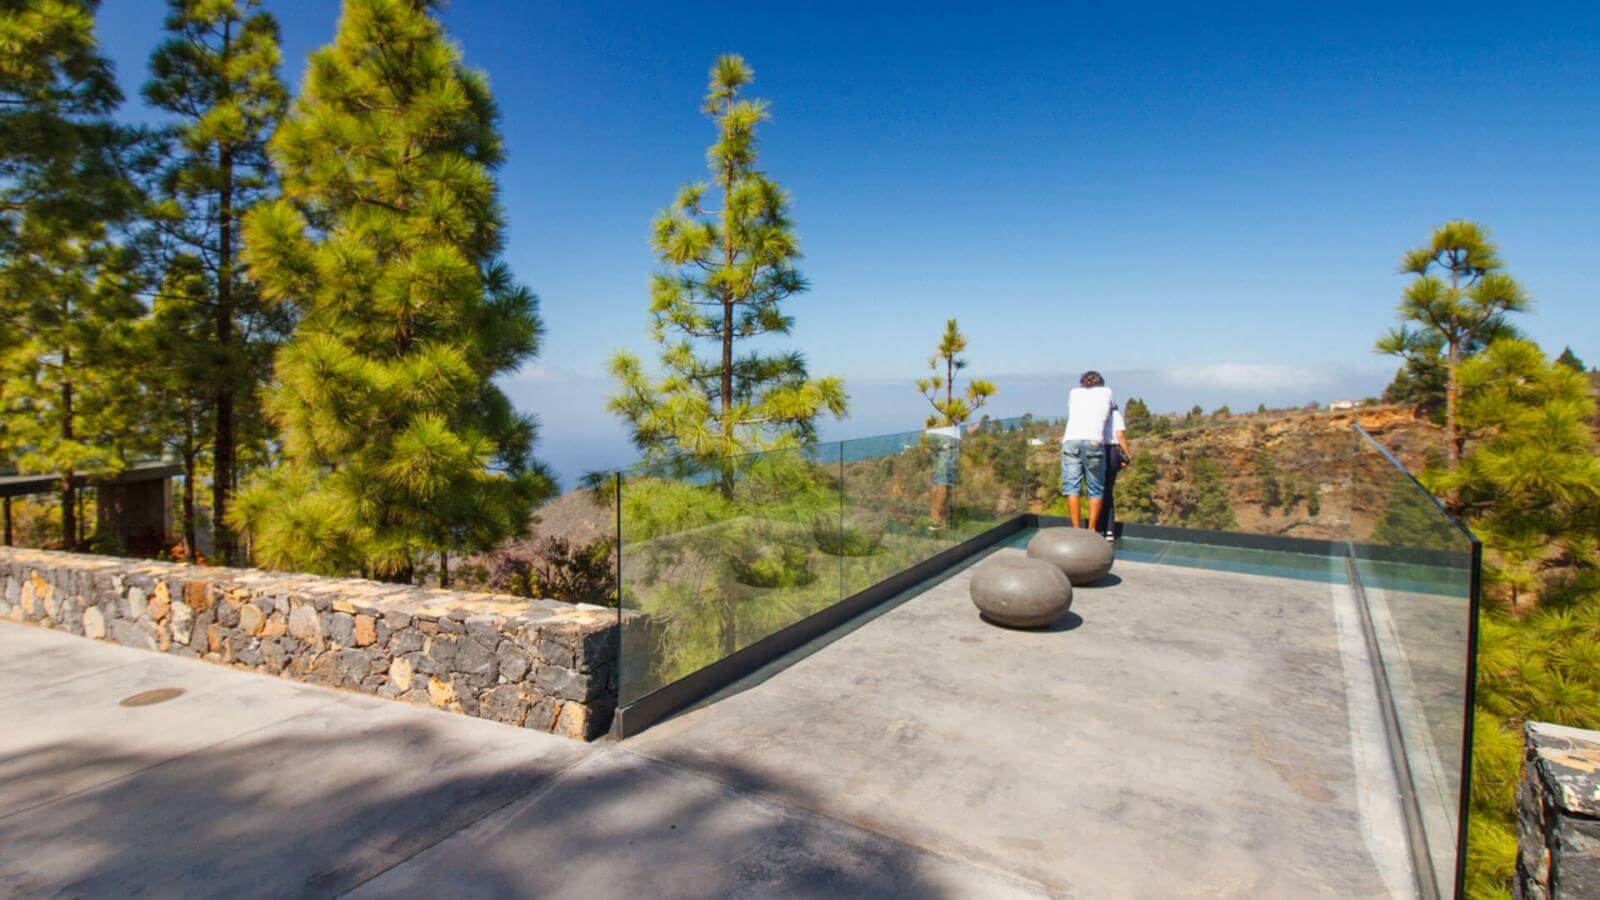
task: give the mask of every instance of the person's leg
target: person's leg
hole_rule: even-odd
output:
[[[1114,500],[1114,484],[1120,471],[1122,458],[1120,447],[1113,444],[1106,447],[1103,481],[1103,501],[1100,514],[1094,521],[1096,531],[1109,536],[1114,534],[1115,511]]]
[[[1085,442],[1082,449],[1083,458],[1082,462],[1083,480],[1089,500],[1089,516],[1087,527],[1094,529],[1100,515],[1103,502],[1103,488],[1102,477],[1105,460],[1104,448],[1101,444]],[[1078,526],[1075,518],[1074,527]]]
[[[1068,515],[1073,527],[1079,527],[1080,505],[1079,496],[1083,486],[1085,468],[1082,453],[1081,442],[1069,441],[1062,444],[1062,461],[1061,465],[1062,493],[1066,498]]]

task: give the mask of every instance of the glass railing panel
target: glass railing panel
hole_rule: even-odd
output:
[[[951,523],[960,462],[960,440],[949,433],[923,431],[843,442],[842,467],[843,498],[841,544],[831,549],[839,554],[845,596],[857,593],[942,552],[960,541]]]
[[[1037,511],[1052,494],[1059,492],[1058,477],[1052,474],[1051,465],[1057,455],[1059,427],[1050,421],[1027,416],[1009,419],[984,419],[965,428],[959,442],[959,464],[953,488],[951,524],[961,539],[974,537],[1024,513]]]
[[[647,625],[624,637],[620,677],[621,702],[625,704],[722,659],[842,599],[839,559],[822,548],[838,543],[841,509],[839,444],[824,444],[805,449],[754,453],[710,463],[682,460],[656,467],[639,466],[624,474],[622,489],[622,538],[619,558],[624,612],[641,612]]]
[[[1418,482],[1371,439],[1357,433],[1349,503],[1351,555],[1367,601],[1382,664],[1393,698],[1405,763],[1412,777],[1437,884],[1447,893],[1455,880],[1464,758],[1463,743],[1469,708],[1470,641],[1475,561],[1473,541]]]

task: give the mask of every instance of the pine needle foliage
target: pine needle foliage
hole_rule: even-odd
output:
[[[312,55],[302,93],[269,145],[284,196],[252,208],[245,221],[243,260],[266,300],[291,305],[298,317],[293,336],[277,353],[266,410],[281,430],[283,464],[252,479],[236,499],[231,522],[249,536],[257,561],[276,568],[360,574],[407,582],[432,555],[486,550],[526,528],[533,506],[553,492],[552,481],[531,455],[536,423],[517,413],[492,380],[535,355],[542,332],[535,296],[515,282],[501,260],[503,223],[494,171],[503,158],[494,102],[483,74],[466,68],[427,3],[414,0],[346,0],[333,43]]]
[[[1462,365],[1460,379],[1463,395],[1459,415],[1462,432],[1471,440],[1470,449],[1454,469],[1430,472],[1429,488],[1452,499],[1453,506],[1467,518],[1490,550],[1490,583],[1504,589],[1515,608],[1525,595],[1536,593],[1546,571],[1556,568],[1593,567],[1600,561],[1600,461],[1590,421],[1595,413],[1595,401],[1585,376],[1561,364],[1548,361],[1538,346],[1526,340],[1502,339]]]
[[[935,411],[927,417],[926,426],[932,428],[959,425],[969,420],[996,392],[996,386],[990,381],[975,379],[970,381],[964,394],[957,395],[955,387],[956,375],[969,364],[961,354],[967,347],[967,338],[960,332],[956,318],[948,320],[934,355],[929,358],[928,365],[931,375],[918,379],[917,387]]]
[[[109,62],[99,54],[93,31],[96,4],[87,0],[9,0],[0,3],[0,399],[0,455],[24,471],[61,472],[61,542],[72,547],[79,537],[75,477],[113,472],[125,465],[131,424],[116,399],[126,387],[119,376],[131,324],[142,314],[135,257],[123,246],[121,229],[138,203],[138,193],[127,173],[131,135],[109,119],[121,100]]]
[[[184,458],[188,480],[193,480],[199,454],[208,450],[213,463],[212,496],[217,554],[225,562],[237,562],[233,537],[225,522],[229,496],[236,486],[240,442],[260,456],[267,436],[256,392],[269,377],[272,351],[288,327],[288,305],[266,303],[239,266],[239,222],[252,206],[269,196],[275,183],[266,143],[286,107],[287,95],[279,74],[281,61],[277,22],[253,0],[168,0],[167,35],[150,58],[150,78],[142,90],[146,101],[176,117],[159,135],[162,163],[153,186],[156,199],[147,213],[166,290],[156,303],[168,352],[152,358],[161,364],[148,380],[161,386],[171,420],[165,430],[170,448]],[[189,484],[184,513],[186,541],[194,539],[193,506]]]
[[[1398,309],[1404,324],[1384,335],[1377,344],[1378,351],[1400,357],[1408,362],[1404,374],[1412,384],[1428,384],[1429,372],[1443,368],[1445,423],[1450,465],[1457,463],[1466,442],[1457,425],[1457,406],[1460,395],[1458,368],[1463,361],[1500,337],[1515,336],[1507,316],[1527,310],[1532,306],[1520,284],[1504,272],[1504,266],[1486,228],[1470,221],[1454,220],[1435,229],[1428,244],[1405,253],[1399,271],[1414,276]]]
[[[711,181],[688,185],[652,224],[652,247],[662,268],[651,280],[651,336],[660,346],[661,378],[652,380],[635,354],[617,353],[610,366],[619,390],[607,407],[626,422],[636,445],[650,461],[685,455],[717,468],[724,493],[731,496],[734,458],[753,451],[796,448],[814,441],[818,416],[846,414],[847,398],[840,378],[809,376],[802,353],[737,352],[746,341],[789,334],[794,320],[784,305],[809,287],[796,265],[801,257],[790,214],[789,195],[759,168],[757,127],[771,117],[767,102],[741,97],[754,73],[739,55],[724,55],[713,66],[703,110],[716,124],[717,138],[707,151]]]

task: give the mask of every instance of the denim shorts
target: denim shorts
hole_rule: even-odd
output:
[[[1073,440],[1062,443],[1061,468],[1062,496],[1076,496],[1085,490],[1090,499],[1100,499],[1103,495],[1103,475],[1105,460],[1105,448],[1101,442],[1082,440]]]

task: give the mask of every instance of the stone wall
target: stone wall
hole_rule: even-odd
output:
[[[615,708],[617,612],[596,606],[255,570],[207,567],[0,547],[0,616],[88,637],[421,704],[587,740],[606,732]]]
[[[1527,900],[1555,900],[1600,897],[1600,732],[1530,722],[1525,725],[1525,755],[1518,795],[1519,854],[1514,888],[1517,897]]]

